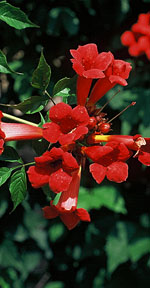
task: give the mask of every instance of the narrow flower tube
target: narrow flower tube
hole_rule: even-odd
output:
[[[121,143],[123,143],[130,149],[135,150],[137,151],[141,146],[146,144],[145,139],[139,135],[132,136],[126,135],[104,135],[92,134],[88,137],[87,142],[90,144],[94,144],[102,142],[108,142],[113,141]]]
[[[1,122],[0,125],[0,129],[5,135],[4,139],[5,143],[7,141],[24,140],[38,139],[43,138],[43,130],[39,127],[37,127],[25,124],[13,123],[9,123]]]
[[[77,81],[77,105],[85,106],[87,98],[88,98],[88,96],[92,82],[92,79],[83,77],[84,76],[78,76]]]
[[[108,91],[114,87],[116,83],[111,83],[107,77],[104,78],[99,80],[98,80],[94,86],[90,95],[90,97],[88,101],[87,106],[88,107],[93,105],[105,95]]]

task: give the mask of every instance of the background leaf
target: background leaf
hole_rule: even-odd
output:
[[[88,210],[93,209],[100,209],[101,207],[105,207],[117,213],[121,213],[125,214],[127,212],[125,207],[125,203],[123,198],[119,191],[116,187],[110,186],[103,186],[101,187],[97,187],[93,189],[91,190],[93,191],[88,190],[83,187],[80,187],[80,191],[79,195],[78,206],[83,207]]]
[[[9,74],[14,73],[20,75],[23,73],[16,72],[10,68],[10,66],[8,65],[6,57],[4,53],[0,50],[0,72],[3,73]]]

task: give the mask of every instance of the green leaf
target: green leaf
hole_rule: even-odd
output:
[[[2,167],[1,169],[0,167],[0,186],[4,184],[10,176],[12,171],[11,169],[6,167]]]
[[[10,185],[9,188],[11,196],[11,198],[13,202],[13,208],[12,213],[20,203],[25,199],[27,192],[27,184],[26,175],[24,167],[14,173],[11,177]]]
[[[88,210],[93,209],[99,209],[103,206],[117,213],[121,213],[126,214],[126,212],[125,203],[123,198],[119,191],[113,186],[104,186],[96,188],[95,188],[89,191],[81,186],[79,196],[78,202],[80,207],[83,207]]]
[[[17,29],[24,29],[30,27],[34,27],[38,28],[39,26],[35,24],[30,21],[25,13],[18,8],[14,6],[11,5],[5,1],[1,1],[0,4],[0,20],[1,20],[7,23],[8,25]]]
[[[12,69],[10,67],[7,62],[7,60],[5,55],[0,49],[0,72],[3,73],[9,74],[14,73],[20,75],[22,75],[22,73],[16,72]]]
[[[0,287],[3,288],[10,288],[10,285],[7,283],[5,281],[1,276],[0,278]]]
[[[35,88],[40,89],[43,91],[45,91],[49,84],[51,75],[51,69],[49,65],[47,63],[44,56],[43,51],[41,51],[41,54],[39,62],[37,67],[34,72],[33,72],[31,85]]]
[[[47,96],[33,96],[29,98],[18,104],[10,104],[4,105],[9,107],[15,109],[17,109],[26,114],[32,114],[36,113],[40,111],[44,108],[47,103],[49,99]]]
[[[75,75],[74,77],[70,78],[65,77],[65,78],[60,79],[55,85],[53,89],[53,96],[61,96],[63,98],[63,102],[65,103],[72,104],[76,104],[76,84],[77,76]]]
[[[15,149],[14,148],[10,146],[6,146],[2,155],[0,155],[0,161],[16,162],[21,163],[22,165],[23,161],[22,160]]]
[[[48,282],[45,287],[46,288],[64,288],[64,283],[59,281],[53,281],[55,282],[50,281],[52,282]]]
[[[149,255],[150,251],[150,237],[146,237],[149,235],[145,235],[145,238],[143,237],[139,239],[134,239],[136,240],[131,243],[130,242],[129,248],[130,258],[132,262],[135,262],[139,260],[143,255],[148,253]]]
[[[10,240],[7,240],[7,239],[3,241],[0,246],[0,266],[8,268],[9,267],[13,267],[19,271],[21,271],[22,265],[21,261],[20,260],[20,256],[16,247],[14,243]]]
[[[111,273],[121,264],[129,260],[128,245],[126,228],[125,224],[122,222],[118,222],[111,232],[107,238],[107,240],[105,248],[107,255],[107,268],[109,273]]]

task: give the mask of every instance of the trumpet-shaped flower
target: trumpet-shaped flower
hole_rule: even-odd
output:
[[[128,79],[130,72],[132,68],[130,64],[131,63],[126,62],[122,60],[113,60],[112,62],[104,73],[105,73],[105,78],[101,79],[98,80],[94,86],[91,92],[89,99],[87,103],[87,106],[91,106],[97,102],[102,97],[111,89],[117,84],[124,86],[128,85],[126,79]]]
[[[92,43],[91,44],[87,44],[83,46],[79,46],[76,50],[71,48],[70,53],[74,58],[70,60],[73,64],[73,68],[76,72],[78,74],[77,83],[77,101],[78,105],[80,105],[84,106],[86,102],[92,82],[92,79],[95,79],[104,78],[105,76],[104,72],[108,67],[111,63],[113,59],[113,56],[111,52],[106,52],[98,53],[97,45]]]
[[[126,180],[128,176],[128,165],[124,162],[128,159],[129,159],[132,154],[128,149],[123,143],[111,142],[109,143],[108,143],[104,146],[93,146],[85,148],[83,148],[84,153],[91,159],[94,163],[90,165],[90,171],[93,177],[99,185],[102,182],[105,177],[106,176],[108,180],[120,183]]]
[[[67,191],[68,188],[72,180],[72,172],[76,171],[79,167],[77,162],[75,158],[73,157],[71,153],[65,152],[60,148],[56,148],[54,147],[49,151],[45,152],[42,156],[38,157],[35,157],[35,159],[36,165],[29,168],[27,173],[28,173],[29,180],[34,188],[39,188],[47,184],[49,184],[50,187],[53,192],[58,193],[63,191]]]
[[[53,206],[53,201],[50,202],[50,206],[47,206],[43,208],[45,218],[50,219],[56,218],[58,215],[62,221],[67,227],[70,230],[74,228],[79,222],[80,221],[85,221],[90,222],[90,216],[86,210],[82,208],[77,208],[78,195],[79,191],[80,181],[80,168],[79,171],[73,173],[72,181],[71,182],[67,191],[61,193],[61,195],[57,204]]]
[[[58,140],[61,145],[63,145],[69,144],[77,140],[82,136],[88,133],[88,128],[86,127],[88,124],[89,120],[89,116],[85,107],[79,105],[72,109],[68,104],[63,103],[59,103],[54,106],[50,109],[49,115],[50,119],[52,122],[44,124],[43,127],[43,137],[50,142],[55,143],[56,143]]]
[[[2,122],[1,119],[3,116],[2,112],[0,110],[0,154],[3,152],[4,148],[3,149],[4,142],[9,141],[23,140],[27,140],[38,139],[43,138],[43,131],[40,127],[36,127],[31,125],[16,123],[10,123]]]

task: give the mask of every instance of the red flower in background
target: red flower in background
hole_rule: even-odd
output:
[[[90,216],[86,210],[82,208],[77,208],[78,195],[79,191],[80,183],[80,173],[81,175],[80,168],[78,172],[74,172],[73,175],[72,180],[68,189],[68,190],[62,193],[58,202],[56,205],[53,205],[53,201],[50,202],[50,206],[47,206],[43,208],[45,218],[50,219],[56,218],[59,215],[62,221],[70,231],[72,229],[79,223],[80,220],[90,222]]]
[[[28,176],[31,183],[34,188],[39,188],[47,184],[49,184],[49,185],[53,192],[58,193],[63,191],[67,191],[68,188],[72,180],[72,173],[78,169],[79,168],[78,164],[76,160],[72,155],[71,153],[65,152],[60,148],[55,148],[55,147],[50,150],[51,151],[46,151],[43,155],[39,157],[35,157],[36,166],[31,166],[28,170]]]
[[[64,145],[69,144],[79,139],[84,135],[88,133],[88,128],[86,127],[88,124],[89,120],[89,116],[85,107],[79,105],[72,109],[68,104],[62,103],[58,103],[60,104],[57,104],[51,108],[49,113],[49,117],[52,122],[44,124],[43,127],[43,136],[46,140],[55,144],[58,140],[61,145]]]
[[[129,47],[128,51],[131,56],[135,56],[136,57],[141,55],[145,53],[148,59],[150,60],[150,13],[146,13],[148,14],[141,14],[139,15],[137,23],[136,23],[131,27],[131,31],[125,31],[121,36],[121,40],[122,44]]]

